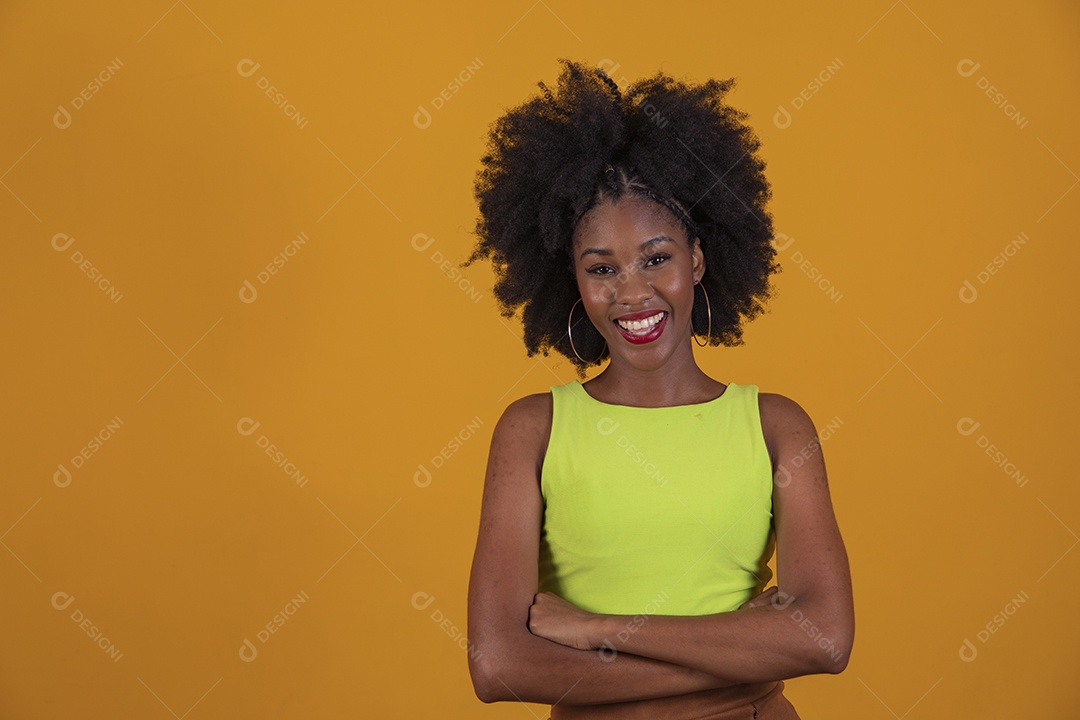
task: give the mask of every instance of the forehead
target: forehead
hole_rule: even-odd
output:
[[[662,234],[675,238],[685,238],[685,227],[667,207],[649,198],[631,194],[614,201],[604,200],[588,211],[575,228],[573,237],[575,246],[586,240],[593,242],[611,242],[619,240],[638,241]]]

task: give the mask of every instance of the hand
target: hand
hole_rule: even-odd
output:
[[[737,610],[740,610],[764,606],[770,603],[779,591],[778,586],[773,586],[768,588],[758,595],[742,604]]]
[[[599,623],[597,622],[601,615],[588,612],[550,592],[544,592],[536,594],[529,611],[528,627],[533,634],[576,649],[591,650],[601,647],[601,642],[593,642],[590,633]]]

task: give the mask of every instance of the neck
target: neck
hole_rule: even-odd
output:
[[[597,399],[618,404],[658,407],[698,403],[711,399],[718,394],[721,383],[714,380],[698,367],[694,359],[692,348],[687,346],[684,353],[669,358],[660,366],[652,368],[631,365],[614,354],[607,368],[589,382],[589,389]]]

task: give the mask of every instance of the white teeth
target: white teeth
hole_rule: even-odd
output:
[[[624,321],[618,320],[616,321],[623,329],[641,334],[649,330],[665,317],[665,313],[662,311],[654,315],[641,320],[629,321]]]

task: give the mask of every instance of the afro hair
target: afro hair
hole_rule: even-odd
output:
[[[766,207],[772,193],[764,174],[765,163],[756,155],[761,142],[743,121],[748,116],[723,102],[735,79],[693,85],[678,81],[662,72],[628,86],[625,92],[602,70],[564,59],[556,92],[539,82],[540,92],[492,123],[474,188],[480,214],[476,224],[477,245],[462,267],[484,258],[491,259],[496,275],[493,293],[505,318],[520,310],[528,357],[552,348],[571,360],[582,378],[586,367],[610,356],[605,343],[595,328],[575,333],[574,351],[567,334],[568,315],[580,295],[574,270],[572,248],[574,230],[584,214],[599,202],[635,192],[663,204],[686,226],[690,242],[697,236],[707,263],[701,283],[708,295],[712,323],[704,303],[694,303],[691,324],[709,345],[742,345],[742,320],[757,317],[772,294],[768,277],[781,269],[774,261],[772,218]]]

